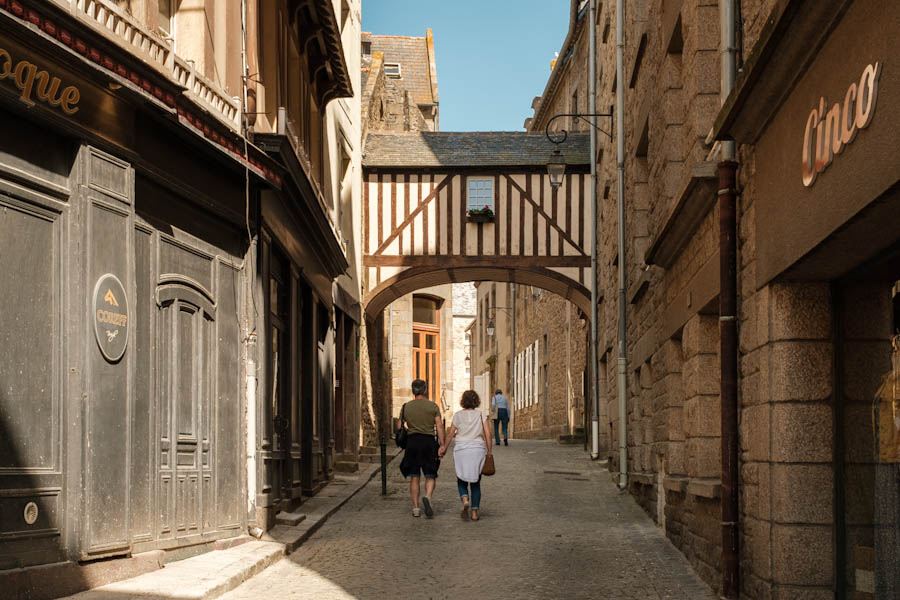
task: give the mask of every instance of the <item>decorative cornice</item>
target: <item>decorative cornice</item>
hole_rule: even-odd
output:
[[[310,75],[318,101],[323,108],[331,99],[353,97],[352,81],[346,64],[339,25],[330,0],[291,0],[289,4],[295,27],[298,23],[312,23],[319,27],[297,27],[298,37],[301,45],[307,52],[310,61],[309,65]],[[306,14],[305,19],[298,19],[297,15],[302,9]]]

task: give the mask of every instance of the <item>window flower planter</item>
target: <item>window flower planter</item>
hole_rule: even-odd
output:
[[[467,218],[468,222],[482,223],[487,222],[493,222],[495,217],[493,212],[490,208],[486,207],[485,208],[476,210],[471,208],[467,213]]]
[[[470,222],[478,223],[493,222],[495,218],[493,214],[469,214],[467,217],[467,221]]]

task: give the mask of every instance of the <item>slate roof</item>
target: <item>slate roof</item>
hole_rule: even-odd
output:
[[[545,166],[555,146],[541,133],[512,132],[417,132],[413,133],[368,133],[363,155],[363,167],[478,167]],[[571,133],[565,142],[558,146],[568,165],[590,165],[590,139],[587,133]]]
[[[366,34],[362,41],[371,41],[371,52],[383,52],[383,63],[400,63],[401,77],[398,81],[404,89],[410,91],[417,104],[435,104],[438,100],[432,96],[432,89],[426,37],[396,36],[387,36]]]

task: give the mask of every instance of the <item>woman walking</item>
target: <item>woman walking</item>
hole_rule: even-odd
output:
[[[487,421],[477,409],[480,405],[480,398],[474,390],[467,390],[462,394],[461,401],[462,410],[455,413],[445,442],[441,449],[441,455],[445,453],[451,442],[456,438],[454,450],[454,462],[462,508],[461,515],[463,519],[478,521],[481,495],[480,483],[482,470],[486,456],[491,454],[491,437]]]

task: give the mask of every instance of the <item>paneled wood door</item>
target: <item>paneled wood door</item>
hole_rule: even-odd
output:
[[[435,402],[439,402],[440,398],[440,333],[437,327],[432,328],[416,324],[413,329],[413,374],[414,378],[423,380],[428,384],[427,393],[428,398]]]
[[[213,489],[211,413],[212,383],[214,312],[211,304],[199,294],[181,286],[164,286],[159,290],[160,304],[159,355],[160,359],[159,448],[159,536],[165,538],[170,537],[181,538],[200,534],[212,527],[214,504]]]

